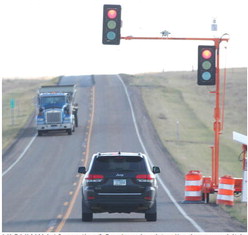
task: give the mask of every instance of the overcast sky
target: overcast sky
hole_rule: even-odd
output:
[[[247,67],[247,24],[248,20],[247,7],[247,1],[243,0],[133,0],[66,0],[0,0],[0,76],[5,77],[11,77],[61,75],[98,74],[105,73],[128,73],[155,72],[177,70],[186,70],[197,69],[197,45],[212,44],[212,42],[192,41],[160,41],[122,40],[119,46],[102,45],[102,17],[104,4],[120,4],[122,8],[122,17],[123,25],[121,31],[122,36],[161,36],[160,31],[167,30],[171,32],[171,37],[219,37],[225,33],[230,35],[230,43],[221,43],[221,66],[234,67]],[[218,28],[217,32],[211,31],[211,23],[216,17]]]

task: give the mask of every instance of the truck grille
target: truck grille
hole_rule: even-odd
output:
[[[61,123],[62,120],[61,119],[62,116],[60,111],[48,111],[46,115],[47,124],[50,124]]]

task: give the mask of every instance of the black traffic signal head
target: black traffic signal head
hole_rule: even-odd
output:
[[[216,73],[215,62],[215,46],[204,46],[200,45],[202,46],[198,46],[198,68],[197,81],[198,85],[215,85],[215,77]]]
[[[119,45],[120,43],[120,38],[121,18],[121,6],[119,5],[104,5],[103,8],[103,27],[102,42],[103,44],[112,45]]]

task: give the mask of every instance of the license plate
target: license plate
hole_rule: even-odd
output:
[[[113,185],[116,186],[126,186],[126,179],[114,179],[113,181]]]

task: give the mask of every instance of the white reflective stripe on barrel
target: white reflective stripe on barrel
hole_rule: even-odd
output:
[[[185,196],[201,196],[201,191],[185,191]]]
[[[232,190],[233,192],[234,188],[234,185],[226,184],[219,184],[218,188],[221,189]]]
[[[233,195],[227,196],[229,195],[222,195],[218,194],[217,196],[217,200],[233,201],[234,200],[234,196]]]
[[[196,181],[185,181],[185,186],[195,186],[193,185],[197,186],[201,186],[202,184],[202,180],[198,180]]]

